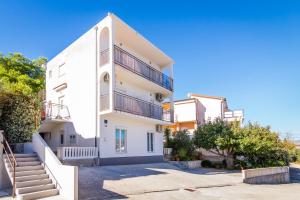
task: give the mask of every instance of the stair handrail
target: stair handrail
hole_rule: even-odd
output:
[[[3,140],[2,138],[3,149],[5,154],[8,159],[10,165],[13,170],[13,177],[12,182],[13,188],[12,195],[14,199],[16,195],[16,170],[17,162],[13,153],[8,142],[5,137],[3,133],[3,132],[0,131],[0,135],[1,133]],[[5,147],[6,145],[7,149]],[[12,161],[11,159],[12,157]]]

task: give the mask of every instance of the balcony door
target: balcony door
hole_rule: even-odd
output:
[[[64,96],[60,96],[58,99],[58,105],[59,103],[58,108],[58,116],[63,116],[63,112],[62,114],[64,105],[64,100],[65,96],[63,95]]]

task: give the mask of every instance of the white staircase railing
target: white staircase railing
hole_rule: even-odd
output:
[[[98,156],[98,152],[96,147],[58,147],[57,150],[57,155],[60,160],[64,160],[81,159],[88,159],[95,158]]]

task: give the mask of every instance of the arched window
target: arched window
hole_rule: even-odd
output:
[[[108,63],[109,63],[109,29],[106,27],[102,29],[100,33],[100,66],[102,66]]]
[[[109,87],[110,77],[109,73],[105,72],[100,76],[100,111],[104,111],[109,109]]]

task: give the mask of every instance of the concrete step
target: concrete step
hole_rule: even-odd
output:
[[[50,184],[52,183],[51,179],[42,179],[40,180],[35,180],[20,182],[16,182],[16,187],[19,188],[28,187],[42,185]]]
[[[35,161],[39,161],[38,157],[34,156],[36,157],[26,157],[16,158],[17,163],[18,162],[22,162]]]
[[[53,184],[49,184],[45,185],[41,185],[28,187],[20,188],[17,189],[16,192],[17,195],[22,194],[35,192],[40,191],[52,189],[55,189],[55,185]]]
[[[16,172],[16,177],[28,176],[33,175],[46,174],[46,170],[42,169],[43,170],[36,170],[28,171],[24,171]]]
[[[24,161],[20,162],[17,162],[17,165],[20,166],[32,166],[41,165],[41,162],[39,161],[29,161],[23,162]]]
[[[14,154],[15,158],[24,158],[30,157],[34,157],[38,156],[34,153],[30,153],[32,154]],[[11,156],[10,153],[9,156]]]
[[[49,175],[47,174],[41,174],[37,175],[33,175],[25,176],[16,177],[16,182],[20,182],[34,180],[38,180],[45,179],[49,178]]]
[[[37,165],[35,166],[19,166],[21,167],[17,166],[16,168],[16,172],[24,171],[28,171],[39,170],[44,169],[42,165]],[[9,172],[13,172],[13,169],[9,164],[8,168]]]
[[[59,194],[59,191],[56,189],[49,189],[51,190],[46,190],[35,192],[23,194],[18,195],[17,198],[19,200],[30,200],[43,198],[57,195]]]

